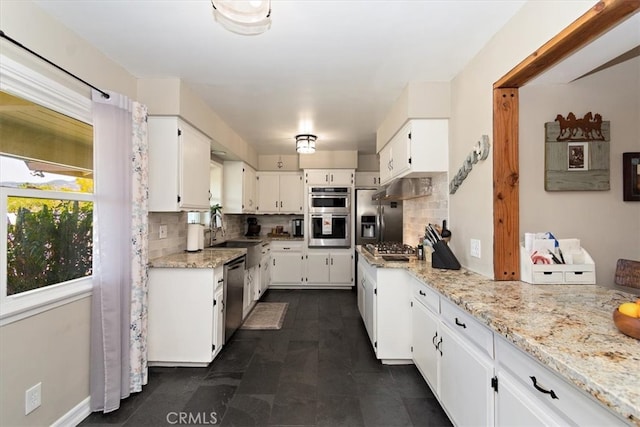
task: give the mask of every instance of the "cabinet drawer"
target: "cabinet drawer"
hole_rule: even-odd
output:
[[[272,252],[294,252],[298,251],[301,252],[303,248],[303,241],[272,241],[270,244]]]
[[[582,272],[578,271],[568,271],[564,273],[565,283],[587,284],[591,284],[595,283],[595,271],[586,271]]]
[[[450,325],[452,329],[458,332],[468,340],[476,345],[485,352],[492,358],[494,357],[493,336],[493,332],[449,301],[443,298],[440,303],[441,310],[441,314],[443,321]]]
[[[537,272],[533,272],[533,279],[534,283],[543,283],[558,284],[564,282],[564,273],[561,271],[539,271]]]
[[[412,294],[413,298],[422,303],[432,311],[437,314],[440,312],[440,299],[438,293],[414,278],[412,278]]]
[[[577,425],[605,425],[609,426],[626,425],[623,421],[605,408],[591,396],[571,384],[511,343],[500,337],[496,339],[496,355],[498,372],[504,370],[512,373],[514,377],[530,391],[530,396],[537,401],[542,403],[567,418],[570,423]]]

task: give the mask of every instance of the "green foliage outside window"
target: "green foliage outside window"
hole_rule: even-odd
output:
[[[7,296],[78,278],[92,275],[92,237],[93,203],[84,201],[41,199],[17,197],[8,197],[9,212],[15,214],[15,220],[8,223],[7,248]]]

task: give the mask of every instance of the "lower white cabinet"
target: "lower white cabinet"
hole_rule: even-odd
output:
[[[489,426],[494,425],[494,391],[491,387],[494,370],[493,360],[480,351],[457,331],[452,329],[444,323],[440,324],[440,332],[439,348],[440,356],[439,383],[439,395],[442,405],[455,425],[462,426],[469,426],[476,425]]]
[[[414,298],[412,309],[412,355],[414,363],[425,379],[433,391],[437,393],[439,381],[439,362],[440,358],[439,347],[441,337],[439,329],[439,322],[438,315],[433,312],[423,303]]]
[[[515,346],[479,322],[472,316],[417,279],[411,277],[413,290],[411,327],[412,331],[412,357],[415,364],[429,385],[453,423],[458,426],[608,426],[626,425],[624,421],[597,403],[593,398],[566,381]],[[384,326],[378,316],[378,330]]]
[[[260,277],[260,271],[259,266],[255,266],[245,270],[245,275],[243,297],[243,319],[247,316],[255,304],[257,299],[254,296],[258,293],[257,289],[260,285],[259,281]]]
[[[350,249],[336,250],[329,251],[318,249],[309,249],[305,255],[306,267],[306,271],[305,284],[312,285],[326,285],[330,286],[341,285],[353,285],[353,254]]]
[[[361,311],[366,329],[378,359],[387,364],[410,363],[412,358],[411,347],[411,289],[409,280],[404,271],[400,269],[394,269],[376,268],[367,263],[365,259],[359,258],[359,274],[358,298],[363,306]]]
[[[149,273],[148,314],[148,362],[150,366],[207,366],[219,352],[224,343],[224,300],[223,271],[221,267],[215,269],[207,268],[150,268]]]
[[[260,299],[268,289],[271,283],[271,254],[270,247],[269,243],[262,243],[262,249],[261,260],[259,265],[260,271],[258,294],[255,298]]]
[[[604,408],[592,397],[560,377],[542,364],[501,337],[496,337],[496,369],[498,381],[498,391],[496,395],[496,411],[497,425],[524,425],[525,420],[530,420],[527,425],[619,426],[627,425],[623,420]]]
[[[271,241],[271,286],[276,287],[280,286],[287,287],[285,286],[301,285],[304,279],[303,266],[303,246],[301,241]]]

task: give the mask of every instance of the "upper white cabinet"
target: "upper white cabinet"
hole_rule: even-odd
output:
[[[304,186],[302,173],[296,172],[257,172],[257,200],[256,213],[260,213],[265,214],[270,213],[303,214]]]
[[[380,183],[380,172],[355,172],[355,186],[358,187],[374,188],[379,187]]]
[[[349,186],[354,184],[354,178],[355,172],[351,169],[307,169],[305,172],[305,180],[307,185],[314,185]]]
[[[223,208],[225,213],[233,214],[250,213],[255,213],[257,204],[256,197],[256,171],[252,167],[245,163],[240,161],[225,161],[223,165]]]
[[[435,172],[448,172],[448,119],[414,119],[408,121],[380,151],[380,183],[384,185],[392,179],[411,176],[428,176]]]
[[[188,210],[209,210],[210,154],[210,140],[202,133],[177,117],[158,117],[150,116],[148,120],[149,150],[149,211],[156,212],[174,212]]]

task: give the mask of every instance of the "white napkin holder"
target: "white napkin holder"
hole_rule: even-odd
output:
[[[595,264],[592,258],[586,250],[579,245],[579,240],[575,239],[559,239],[558,243],[567,264],[534,264],[531,259],[531,255],[522,242],[520,247],[521,263],[521,281],[533,284],[596,284]]]

